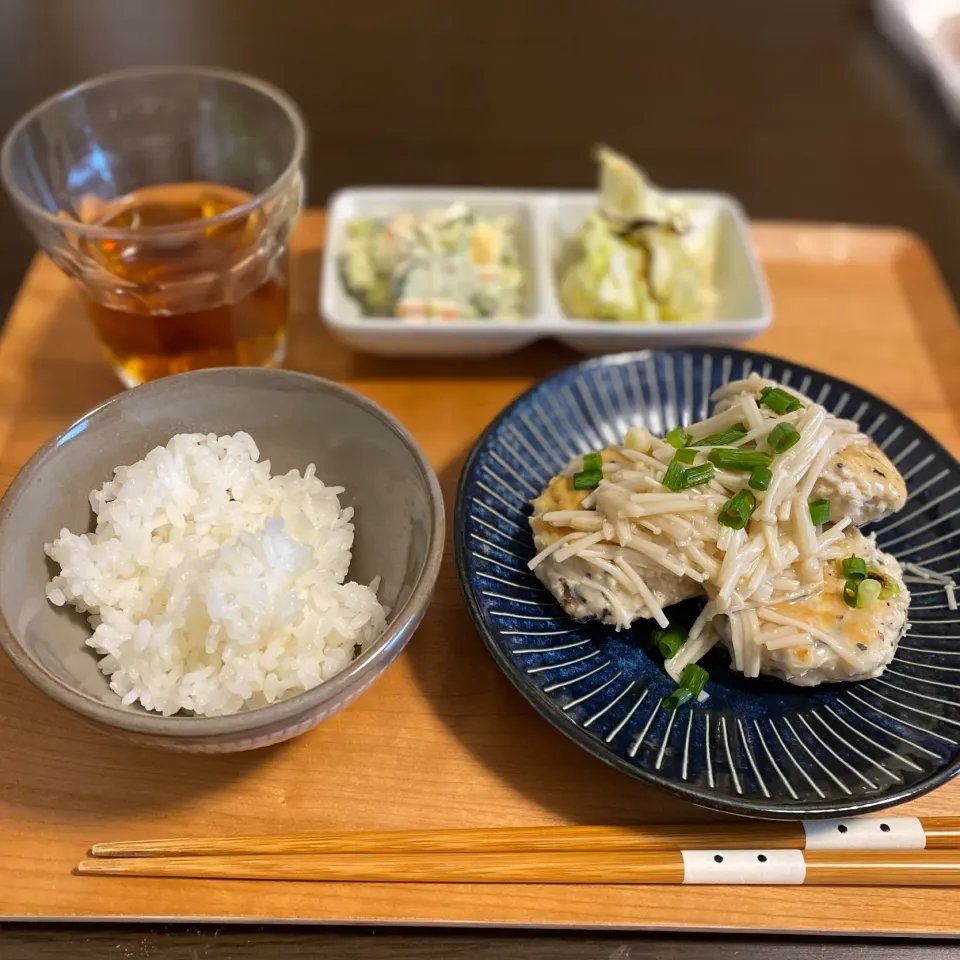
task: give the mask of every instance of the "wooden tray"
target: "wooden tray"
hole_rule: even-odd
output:
[[[0,657],[0,912],[5,917],[288,919],[333,922],[406,922],[650,928],[947,933],[960,929],[960,891],[799,888],[610,887],[252,883],[79,878],[70,871],[93,841],[165,835],[406,827],[640,822],[717,819],[615,772],[586,754],[535,715],[488,657],[463,608],[449,551],[434,603],[407,651],[379,683],[351,707],[298,741],[257,752],[216,758],[170,755],[140,750],[89,729],[31,687]],[[899,231],[765,223],[754,230],[777,303],[775,327],[752,345],[844,377],[882,395],[923,424],[955,453],[960,453],[960,334],[956,315],[928,253],[917,240]],[[418,438],[439,473],[450,508],[461,464],[473,440],[496,413],[533,380],[577,357],[546,342],[496,361],[412,361],[365,358],[333,343],[317,319],[315,308],[323,214],[305,214],[296,237],[291,367],[347,382],[398,415]],[[30,270],[0,345],[0,483],[4,487],[43,440],[119,388],[98,350],[68,281],[43,257]],[[905,807],[904,812],[933,815],[960,814],[959,780]]]

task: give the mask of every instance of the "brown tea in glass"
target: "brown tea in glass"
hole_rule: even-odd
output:
[[[277,365],[283,361],[286,338],[289,238],[302,202],[305,129],[295,106],[282,92],[256,79],[222,70],[172,67],[125,71],[97,78],[45,101],[15,125],[5,140],[0,158],[4,182],[39,244],[76,283],[104,352],[122,381],[129,386],[171,374],[221,365]]]
[[[121,238],[83,238],[83,252],[110,274],[132,285],[133,291],[114,307],[99,293],[84,292],[85,304],[107,355],[124,380],[137,383],[205,367],[232,365],[275,365],[283,359],[287,310],[287,251],[279,249],[273,258],[257,253],[265,228],[265,212],[257,210],[220,224],[201,226],[196,223],[216,217],[252,200],[248,193],[220,184],[184,183],[144,188],[101,208],[96,225],[125,231]],[[177,226],[197,227],[157,239],[141,232],[145,228]]]

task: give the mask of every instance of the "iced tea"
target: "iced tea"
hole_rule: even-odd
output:
[[[286,245],[278,242],[263,206],[211,223],[205,222],[249,202],[251,195],[235,188],[212,183],[178,183],[143,188],[107,205],[94,199],[83,213],[83,221],[118,230],[115,236],[94,235],[81,240],[81,252],[99,265],[101,280],[82,289],[86,306],[108,357],[128,386],[171,374],[219,365],[274,365],[282,362],[285,345],[288,288]]]

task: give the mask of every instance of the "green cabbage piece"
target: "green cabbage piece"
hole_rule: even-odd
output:
[[[709,316],[715,299],[714,270],[719,227],[716,214],[708,208],[676,200],[647,183],[644,174],[624,157],[603,147],[596,152],[600,168],[600,208],[588,216],[571,241],[572,262],[561,272],[559,290],[562,303],[568,315],[581,318],[635,322],[682,321],[700,320]],[[639,220],[655,221],[652,225],[636,227],[630,225]]]

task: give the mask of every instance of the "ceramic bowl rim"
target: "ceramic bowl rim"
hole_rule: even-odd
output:
[[[40,473],[48,458],[78,424],[88,419],[103,416],[104,411],[143,402],[177,388],[187,379],[191,381],[218,380],[226,376],[251,381],[283,380],[296,382],[347,401],[384,424],[401,440],[417,464],[429,498],[431,527],[426,553],[412,590],[375,644],[336,676],[300,694],[263,707],[223,716],[180,716],[164,717],[157,713],[134,712],[81,693],[42,667],[29,653],[0,607],[0,645],[21,673],[39,689],[64,706],[89,719],[129,733],[178,738],[218,738],[254,732],[279,725],[287,726],[301,717],[314,714],[349,690],[366,674],[377,675],[391,663],[427,609],[438,576],[444,548],[445,513],[442,494],[436,474],[416,440],[398,420],[373,401],[344,385],[310,374],[279,369],[218,367],[167,377],[116,395],[78,417],[71,425],[50,439],[25,463],[0,500],[0,532],[6,524],[24,488]]]

